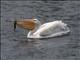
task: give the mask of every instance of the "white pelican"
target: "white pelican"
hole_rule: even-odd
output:
[[[70,32],[70,30],[66,23],[64,23],[61,21],[54,21],[46,23],[41,25],[40,21],[37,19],[34,18],[30,19],[25,19],[17,21],[14,22],[14,31],[16,29],[16,25],[25,29],[26,29],[30,30],[27,36],[27,38],[46,38],[60,36],[66,34],[69,32]]]

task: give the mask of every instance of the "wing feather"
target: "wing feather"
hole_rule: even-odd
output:
[[[35,31],[35,34],[39,34],[41,36],[47,36],[55,33],[58,32],[62,31],[63,27],[62,29],[63,25],[62,21],[55,21],[53,22],[46,23],[42,25],[41,25],[39,29],[38,29],[36,33]]]

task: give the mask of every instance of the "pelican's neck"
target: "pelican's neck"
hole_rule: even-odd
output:
[[[36,22],[36,25],[34,29],[30,31],[29,30],[28,37],[34,36],[33,35],[33,33],[35,33],[41,25],[40,20],[37,24]]]

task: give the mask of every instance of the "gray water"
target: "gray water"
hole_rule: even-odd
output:
[[[49,2],[45,1],[44,2],[42,1],[34,1],[36,2],[32,1],[2,1],[1,4],[1,60],[80,60],[80,1],[47,1]],[[17,20],[21,19],[30,18],[34,16],[37,17],[41,22],[42,23],[58,20],[62,20],[63,22],[67,23],[70,28],[71,32],[70,33],[66,35],[53,38],[41,39],[27,39],[27,35],[28,31],[20,28],[18,26],[15,33],[13,30],[13,22],[16,18]],[[30,41],[31,40],[33,41]]]

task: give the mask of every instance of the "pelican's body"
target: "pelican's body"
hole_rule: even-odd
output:
[[[41,25],[40,21],[38,19],[26,20],[27,22],[25,23],[25,25],[22,22],[24,22],[24,20],[23,21],[19,23],[19,21],[17,21],[17,24],[20,24],[21,25],[20,23],[22,23],[22,26],[24,28],[24,26],[26,27],[26,29],[28,29],[30,30],[27,36],[27,38],[49,38],[49,37],[56,37],[56,36],[59,36],[64,34],[67,34],[68,32],[70,32],[69,28],[67,27],[67,24],[63,23],[62,21],[52,21],[52,22],[49,22]],[[32,22],[32,23],[31,23]],[[28,24],[28,25],[27,24]],[[26,25],[26,26],[25,25]],[[30,28],[31,28],[31,29]]]

